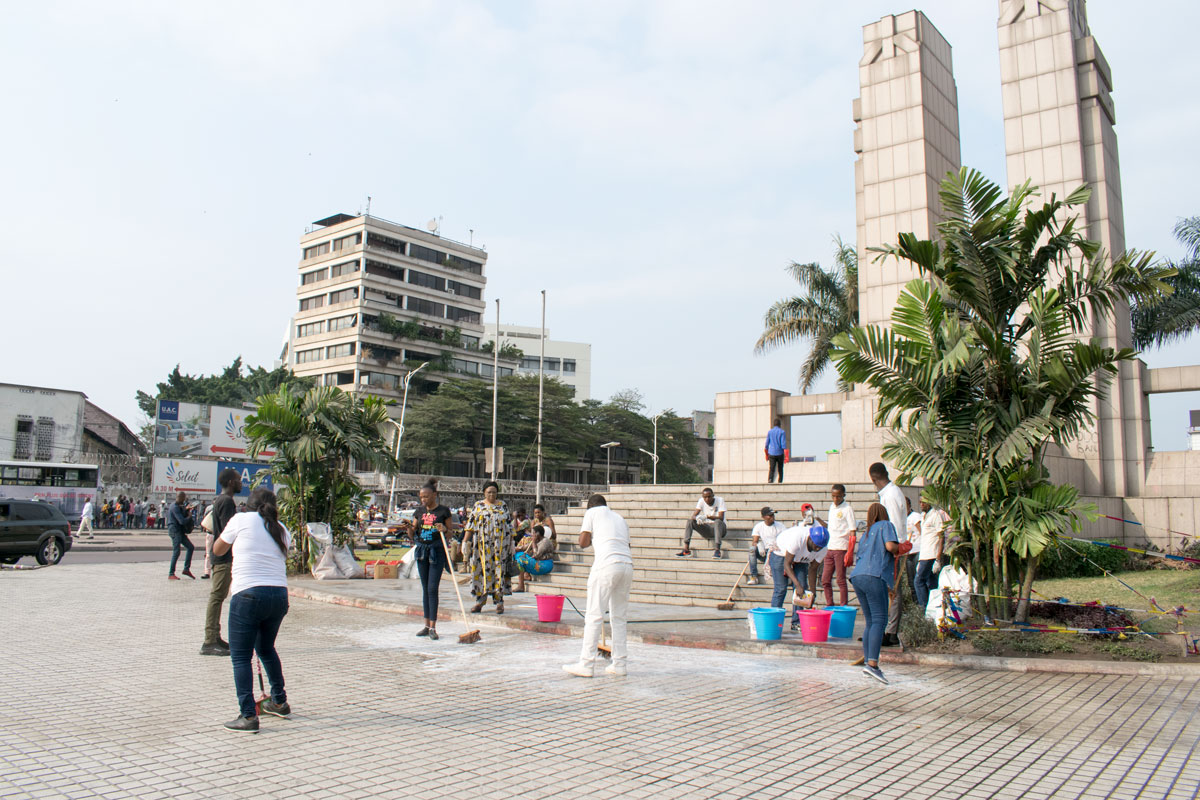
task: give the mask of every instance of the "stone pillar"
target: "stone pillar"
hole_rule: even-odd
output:
[[[1087,238],[1100,242],[1109,256],[1126,250],[1110,68],[1088,28],[1084,0],[1000,0],[998,28],[1008,181],[1013,186],[1029,181],[1040,187],[1043,197],[1066,195],[1085,182],[1093,189],[1086,207],[1077,211]],[[1082,490],[1087,494],[1115,497],[1138,493],[1143,482],[1145,450],[1148,445],[1139,368],[1126,362],[1105,397],[1093,406],[1098,424],[1069,448],[1069,454],[1084,461]],[[1130,347],[1129,309],[1123,303],[1109,319],[1094,321],[1090,334],[1110,347]]]
[[[763,454],[765,439],[777,413],[779,399],[788,396],[788,392],[772,389],[718,393],[715,398],[714,453],[713,482],[721,484],[740,483],[766,483],[768,466]],[[791,441],[790,418],[784,417],[781,424]]]

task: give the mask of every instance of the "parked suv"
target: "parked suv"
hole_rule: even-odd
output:
[[[0,498],[0,558],[6,563],[14,563],[22,556],[33,555],[41,565],[57,564],[72,545],[71,528],[63,513],[55,506],[45,502]]]

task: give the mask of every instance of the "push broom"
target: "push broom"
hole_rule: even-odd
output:
[[[732,599],[733,595],[736,591],[749,566],[748,562],[743,568],[739,576],[729,594],[725,602],[717,604],[716,609],[726,611],[733,610],[734,606]]]
[[[439,528],[439,535],[442,541],[444,550],[447,556],[447,560],[452,576],[452,581],[459,604],[465,627],[468,628],[467,632],[459,636],[459,642],[463,644],[480,642],[480,631],[477,629],[471,630],[469,621],[462,598],[452,559],[449,556],[449,551],[444,532]]]

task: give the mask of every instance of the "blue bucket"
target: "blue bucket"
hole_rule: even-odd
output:
[[[857,614],[857,608],[849,606],[825,606],[825,610],[832,612],[832,616],[829,631],[829,636],[837,638],[852,638]]]
[[[749,611],[754,624],[756,640],[777,640],[781,639],[786,611],[781,608],[754,608]]]

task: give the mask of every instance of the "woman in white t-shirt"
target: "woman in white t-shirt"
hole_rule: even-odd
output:
[[[283,717],[290,716],[280,659],[274,645],[279,628],[288,610],[286,571],[286,556],[290,543],[290,533],[279,521],[276,497],[272,491],[260,487],[251,492],[246,511],[234,515],[214,543],[213,552],[219,556],[233,550],[228,630],[235,685],[240,715],[224,725],[230,730],[255,733],[259,730],[258,712],[254,699],[250,661],[252,653],[256,651],[271,685],[271,697],[261,703],[261,712]]]

